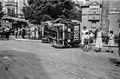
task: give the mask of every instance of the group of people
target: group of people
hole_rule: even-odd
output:
[[[16,28],[14,32],[15,34],[15,38],[17,38],[21,36],[24,40],[25,38],[26,32],[26,28],[24,27],[20,28]]]
[[[9,40],[10,31],[10,27],[5,25],[3,28],[1,26],[0,31],[0,36],[2,39],[6,39]]]
[[[40,31],[41,33],[41,31],[39,27],[40,26],[34,26],[27,28],[28,27],[16,28],[14,32],[15,34],[15,38],[22,37],[24,39],[28,38],[31,39],[39,39],[41,35]]]
[[[103,40],[102,42],[103,38],[102,40],[103,36],[103,33],[101,29],[101,28],[96,29],[94,32],[90,30],[90,31],[86,29],[88,28],[84,26],[82,32],[82,39],[81,43],[83,46],[87,44],[88,45],[92,45],[90,44],[95,43],[95,47],[97,50],[95,51],[100,52],[103,46]],[[109,52],[113,53],[114,49],[113,50],[114,42],[114,34],[112,30],[108,33],[110,34],[107,34],[108,40],[108,52]]]

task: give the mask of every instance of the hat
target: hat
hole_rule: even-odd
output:
[[[86,28],[86,26],[82,27],[85,28]]]

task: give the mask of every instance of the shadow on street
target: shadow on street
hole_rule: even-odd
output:
[[[49,75],[47,73],[45,70],[44,66],[43,68],[41,61],[40,63],[41,60],[39,58],[38,59],[36,55],[29,53],[17,51],[11,50],[8,50],[4,51],[0,51],[0,79],[50,79]]]
[[[117,66],[119,66],[120,68],[120,60],[113,58],[109,58],[110,61]]]

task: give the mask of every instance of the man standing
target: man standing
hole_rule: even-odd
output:
[[[119,33],[118,42],[118,53],[120,57],[120,31],[119,29]],[[119,61],[116,65],[116,66],[120,66],[120,62]]]
[[[84,25],[82,32],[82,39],[81,44],[84,45],[84,39],[86,32],[89,32],[85,26]]]
[[[119,47],[118,51],[119,57],[120,55],[120,31],[119,33],[118,44],[118,49]]]
[[[15,38],[17,38],[18,34],[18,32],[17,27],[14,32],[15,32]]]
[[[9,26],[7,26],[6,25],[5,30],[6,39],[9,40],[10,30]]]
[[[26,31],[24,26],[22,29],[22,38],[25,39]]]

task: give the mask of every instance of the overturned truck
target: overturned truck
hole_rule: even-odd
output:
[[[53,21],[51,25],[49,27],[49,24],[45,23],[47,24],[44,24],[43,28],[43,32],[42,36],[43,34],[43,38],[42,40],[43,42],[47,42],[52,43],[52,46],[56,48],[61,48],[70,47],[74,47],[79,46],[80,40],[80,22],[78,22],[70,20],[69,21],[65,20],[61,22],[62,21],[56,20],[58,21]]]

